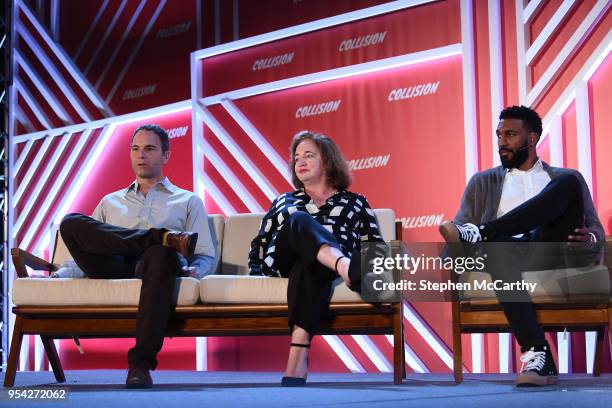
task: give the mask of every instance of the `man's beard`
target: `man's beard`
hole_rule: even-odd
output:
[[[500,158],[502,166],[507,169],[516,168],[520,167],[527,159],[529,155],[528,143],[525,141],[524,145],[519,148],[515,150],[510,158],[505,158],[501,156],[501,149],[500,152]]]

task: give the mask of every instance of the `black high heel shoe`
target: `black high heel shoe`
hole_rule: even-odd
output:
[[[298,387],[305,386],[306,382],[306,378],[298,377],[294,377],[284,376],[281,381],[281,386],[286,387]],[[310,344],[291,343],[292,348],[293,347],[310,348]],[[307,359],[307,368],[309,364],[308,356]]]

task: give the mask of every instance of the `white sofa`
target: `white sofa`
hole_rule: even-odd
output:
[[[137,279],[108,279],[39,278],[29,277],[25,266],[40,270],[53,270],[71,257],[58,233],[50,263],[17,248],[12,250],[13,261],[19,277],[13,281],[12,297],[16,318],[4,385],[13,386],[18,355],[23,334],[40,334],[58,382],[65,379],[52,339],[78,337],[133,337],[141,281]],[[249,276],[247,263],[251,240],[257,234],[263,214],[241,214],[228,217],[214,215],[209,217],[218,254],[216,273],[199,280],[192,278],[178,278],[176,310],[169,325],[168,336],[192,336],[274,334],[288,333],[286,300],[287,279]],[[403,362],[402,310],[398,304],[367,304],[338,279],[333,291],[330,320],[322,323],[322,331],[329,333],[378,334],[396,334],[394,357],[394,381],[399,383],[405,374]],[[394,211],[387,209],[379,209],[375,211],[384,240],[396,242],[396,230],[401,234],[401,227],[396,226]]]

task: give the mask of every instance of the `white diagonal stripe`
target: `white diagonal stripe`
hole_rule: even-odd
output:
[[[530,0],[526,7],[524,8],[523,15],[523,25],[527,25],[535,15],[536,13],[544,3],[543,0]]]
[[[24,236],[23,243],[29,244],[34,234],[39,227],[42,220],[48,214],[49,210],[53,203],[57,201],[56,197],[60,189],[64,184],[69,173],[73,168],[78,157],[80,157],[82,151],[92,132],[90,129],[81,135],[76,145],[75,145],[68,158],[63,164],[61,172],[53,182],[52,187],[46,195],[43,202],[38,208],[36,217],[32,221],[28,230]],[[36,249],[41,238],[40,236],[33,246]],[[53,216],[49,219],[54,220],[56,216]]]
[[[553,15],[548,21],[538,36],[526,52],[526,65],[529,67],[542,50],[546,43],[550,40],[554,33],[559,27],[559,26],[574,4],[576,0],[565,0]]]
[[[61,220],[66,213],[70,205],[72,205],[77,194],[81,192],[83,184],[88,177],[94,165],[108,142],[116,127],[113,123],[108,126],[103,128],[87,155],[83,162],[84,164],[79,169],[73,180],[75,180],[70,186],[68,191],[61,199],[56,212],[53,218],[55,224],[60,224]],[[90,128],[93,130],[96,128]]]
[[[37,177],[38,181],[32,190],[26,203],[24,206],[22,211],[14,225],[13,231],[14,237],[16,237],[24,223],[35,201],[39,200],[38,196],[44,187],[49,181],[48,178],[55,166],[59,164],[58,160],[64,151],[73,134],[68,134],[61,137],[61,141],[48,162],[49,164],[45,169],[42,174]]]
[[[409,345],[404,341],[404,360],[415,372],[420,373],[427,373],[430,371],[423,362]],[[394,335],[387,335],[385,336],[391,345],[394,346]]]
[[[89,40],[94,30],[95,26],[96,26],[107,7],[110,0],[104,0],[103,4],[99,8],[97,13],[93,20],[89,25],[88,31],[87,31],[75,53],[73,59],[75,61],[77,61],[82,51]]]
[[[49,119],[45,113],[44,113],[36,100],[24,85],[16,78],[14,78],[15,84],[18,94],[20,94],[26,104],[30,109],[36,118],[45,129],[50,129],[53,127],[49,121]]]
[[[251,212],[264,212],[264,209],[259,205],[239,179],[229,168],[223,161],[209,144],[204,140],[204,146],[203,150],[205,156],[226,181],[228,185],[232,188]]]
[[[43,358],[45,354],[44,348],[40,336],[36,335],[34,337],[34,371],[40,371],[44,369],[43,364]]]
[[[233,102],[227,99],[221,100],[221,104],[235,121],[249,137],[257,147],[261,150],[264,155],[274,166],[290,185],[292,185],[291,174],[288,168],[287,161],[282,159],[275,149],[271,146],[267,140],[259,131],[239,109]]]
[[[261,172],[251,161],[238,145],[233,140],[228,133],[206,108],[200,107],[200,112],[205,123],[221,142],[251,178],[271,201],[276,198],[279,194],[273,187],[268,180],[261,176]]]
[[[64,124],[67,124],[71,122],[68,114],[56,98],[47,88],[46,84],[43,83],[39,74],[33,69],[31,65],[19,51],[15,48],[14,53],[15,60],[25,72],[36,88],[41,94],[52,109]]]
[[[196,371],[208,371],[207,358],[207,337],[196,337]]]
[[[472,333],[471,336],[472,363],[472,373],[480,373],[484,372],[483,350],[484,344],[484,333]]]
[[[557,349],[558,355],[559,373],[567,374],[571,372],[571,336],[566,332],[557,332]]]
[[[25,190],[28,186],[40,163],[44,157],[50,145],[53,140],[53,137],[47,137],[43,142],[40,148],[36,153],[31,164],[29,165],[26,173],[23,179],[20,181],[19,186],[13,196],[13,202],[17,204]]]
[[[542,119],[543,125],[543,135],[547,134],[557,115],[562,115],[575,97],[577,88],[581,85],[582,81],[589,81],[594,72],[600,67],[603,62],[612,51],[612,32],[609,32],[605,39],[599,45],[589,57],[578,73],[575,76],[549,110],[544,114]],[[544,136],[538,141],[538,145],[544,141]]]
[[[352,335],[352,337],[359,346],[376,367],[379,371],[383,372],[388,373],[393,371],[393,367],[384,355],[372,341],[369,336],[361,335]]]
[[[19,156],[14,164],[12,174],[16,175],[17,174],[18,174],[20,169],[29,153],[33,145],[34,141],[35,140],[28,140],[25,146],[21,152],[20,152]]]
[[[229,203],[223,194],[218,188],[214,182],[204,173],[203,179],[206,186],[206,194],[209,194],[211,197],[224,213],[226,215],[233,215],[237,213],[233,206]]]
[[[528,106],[532,106],[538,103],[541,98],[549,87],[554,78],[558,76],[566,64],[570,61],[571,57],[586,36],[591,32],[593,28],[602,17],[607,9],[607,1],[598,1],[594,6],[557,55],[527,95],[526,101]],[[609,42],[612,32],[609,32],[603,42]]]
[[[34,114],[36,118],[44,128],[49,129],[53,127],[50,123],[46,115],[41,109],[38,103],[30,93],[17,78],[14,78],[15,85],[17,88],[18,92],[23,98],[27,105]]]
[[[499,373],[509,373],[510,371],[511,342],[511,337],[510,333],[498,333],[499,358]]]
[[[594,361],[596,357],[595,352],[597,337],[597,331],[589,331],[585,333],[585,345],[586,351],[585,349],[586,365],[586,370],[587,374],[593,374]]]
[[[53,340],[56,350],[57,354],[60,355],[61,351],[61,340],[59,339],[53,339],[52,342]],[[49,360],[48,364],[47,371],[52,371],[53,369],[51,364]]]
[[[123,64],[123,68],[116,80],[110,92],[106,98],[106,102],[109,103],[112,99],[123,78],[127,72],[141,47],[153,26],[160,14],[167,1],[168,0],[161,0],[158,6],[153,15],[149,21],[145,29],[138,42],[134,47],[131,54],[128,58]]]
[[[104,79],[110,68],[113,64],[118,54],[126,40],[141,12],[147,0],[141,0],[139,5],[134,14],[128,23],[127,27],[123,28],[122,36],[118,44],[115,45],[115,48],[112,54],[108,59],[104,68],[94,86],[97,90],[101,84]]]
[[[30,335],[24,335],[22,339],[22,343],[20,351],[19,360],[19,371],[24,371],[26,370],[28,366],[29,356],[29,351]]]
[[[108,116],[114,115],[110,109],[99,96],[80,72],[73,62],[55,42],[51,39],[46,31],[22,0],[18,0],[14,3],[19,6],[19,9],[23,12],[51,50],[62,63],[65,68],[83,91],[89,98],[92,102],[97,107]]]
[[[29,120],[19,105],[15,106],[14,104],[14,112],[15,116],[17,119],[27,131],[32,132],[34,132],[34,130],[29,121]],[[15,94],[15,87],[11,87],[14,91],[13,93]],[[16,100],[16,96],[12,98]]]
[[[24,39],[45,68],[56,82],[59,88],[65,93],[67,98],[72,104],[72,105],[82,119],[87,122],[92,120],[89,113],[82,107],[79,100],[58,70],[41,48],[35,41],[27,29],[24,25],[18,22],[18,31],[22,38]]]
[[[87,75],[94,64],[95,60],[109,37],[126,5],[127,5],[127,0],[122,0],[114,15],[112,20],[107,26],[101,40],[98,40],[97,47],[92,54],[90,58],[89,62],[84,69],[84,74]]]
[[[351,372],[364,373],[367,371],[364,368],[354,356],[342,341],[335,335],[322,335],[323,339],[327,342],[332,349]]]
[[[438,336],[431,332],[421,317],[413,310],[412,306],[404,302],[403,307],[404,317],[426,341],[430,347],[434,350],[439,357],[449,368],[453,369],[453,358],[445,344],[438,338]]]

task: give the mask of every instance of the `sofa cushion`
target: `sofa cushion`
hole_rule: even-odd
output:
[[[203,303],[219,303],[234,304],[245,303],[268,304],[286,304],[287,300],[287,291],[288,279],[272,277],[252,276],[211,275],[203,278],[200,282],[200,296]],[[361,302],[362,300],[358,293],[352,291],[338,278],[334,283],[334,289],[331,302]]]
[[[595,303],[606,302],[610,296],[610,280],[608,268],[604,265],[598,265],[584,268],[571,268],[523,272],[523,279],[529,283],[537,283],[534,293],[530,294],[534,303],[560,302],[567,303]],[[488,300],[497,299],[493,291],[472,289],[463,291],[462,300]],[[459,282],[471,282],[473,286],[474,281],[483,281],[491,282],[491,275],[484,272],[471,272],[461,275]]]
[[[221,272],[222,275],[248,275],[248,256],[252,239],[256,236],[259,230],[263,214],[239,214],[228,217],[225,222]],[[389,209],[375,209],[374,212],[379,224],[382,236],[385,241],[390,241],[395,239],[395,214],[393,210]]]
[[[228,217],[225,222],[224,237],[224,244],[222,248],[222,256],[221,275],[249,275],[248,264],[248,256],[252,239],[257,235],[261,222],[263,218],[263,214],[239,214]]]
[[[17,306],[35,305],[56,306],[83,305],[102,305],[137,306],[139,302],[141,279],[107,279],[33,278],[19,278],[13,281],[12,301]],[[199,300],[199,281],[194,278],[187,277],[178,279],[178,305],[195,305]]]
[[[396,239],[395,230],[395,212],[391,209],[374,209],[374,213],[379,225],[380,232],[384,241],[388,242]]]
[[[215,250],[215,264],[214,273],[220,273],[221,267],[221,249],[223,244],[224,234],[224,228],[225,220],[224,216],[219,214],[209,215],[209,224],[211,232],[211,236]]]
[[[53,256],[51,261],[54,265],[59,266],[65,262],[73,259],[64,242],[59,231],[55,225],[55,233],[52,235],[56,241],[52,242],[53,246]]]

